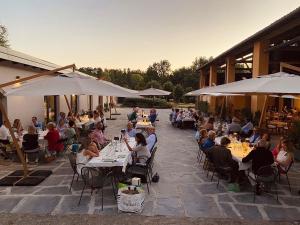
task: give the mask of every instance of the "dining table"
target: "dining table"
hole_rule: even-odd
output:
[[[113,140],[105,147],[101,150],[99,155],[98,157],[94,157],[87,161],[84,166],[86,167],[107,168],[117,167],[121,167],[123,172],[125,172],[127,165],[132,163],[131,150],[130,152],[124,140]],[[136,144],[135,138],[127,138],[129,146],[133,148]]]

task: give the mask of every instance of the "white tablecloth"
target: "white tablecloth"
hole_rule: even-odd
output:
[[[140,122],[140,121],[136,123],[136,127],[134,128],[139,129],[144,129],[152,126],[151,122]]]
[[[101,150],[100,153],[99,157],[95,157],[88,161],[85,166],[90,167],[122,167],[123,172],[125,172],[125,169],[128,163],[131,164],[132,162],[131,153],[124,142],[118,142],[115,144],[111,143]],[[128,142],[131,147],[134,147],[136,143],[134,138],[129,138]]]

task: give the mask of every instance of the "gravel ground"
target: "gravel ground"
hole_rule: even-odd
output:
[[[154,217],[139,216],[127,215],[111,216],[105,215],[67,215],[53,216],[49,215],[9,214],[0,214],[0,224],[3,225],[65,225],[73,224],[80,225],[95,225],[93,224],[102,225],[129,225],[133,224],[137,225],[141,224],[158,225],[169,225],[176,224],[185,225],[189,224],[198,225],[220,225],[218,224],[227,225],[270,225],[296,225],[300,224],[300,222],[287,222],[277,221],[273,222],[263,221],[255,221],[224,219],[200,219],[168,217],[164,217],[160,216]]]

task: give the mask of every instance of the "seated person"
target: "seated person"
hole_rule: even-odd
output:
[[[106,126],[107,128],[107,123],[106,118],[102,110],[99,114],[101,121],[103,125],[103,132],[105,128]]]
[[[287,140],[283,140],[281,146],[281,147],[275,159],[276,164],[279,171],[285,171],[287,170],[289,166],[292,162],[294,158],[293,153],[293,149],[291,145]]]
[[[8,159],[8,155],[6,151],[6,147],[5,146],[7,145],[11,144],[10,143],[9,139],[10,135],[8,127],[8,123],[7,121],[3,121],[3,123],[0,128],[0,142],[3,146],[4,145],[3,147],[0,148],[1,154],[4,158],[4,159]]]
[[[9,139],[10,135],[8,127],[8,123],[7,121],[3,121],[3,123],[1,127],[0,128],[0,143],[5,144],[3,145],[8,145],[10,143]]]
[[[236,179],[238,172],[238,163],[232,159],[231,151],[226,147],[230,144],[230,140],[226,137],[224,137],[221,139],[220,146],[214,146],[208,151],[208,155],[214,164],[218,172],[218,168],[229,168],[231,169],[230,174],[230,182],[234,182]],[[219,173],[220,172],[221,173],[224,171],[220,169]]]
[[[89,129],[91,125],[95,123],[95,121],[93,117],[93,113],[91,112],[89,112],[88,115],[88,121],[89,122],[85,123],[85,127],[88,129]]]
[[[15,119],[13,123],[13,127],[12,125],[13,130],[19,134],[22,134],[20,133],[24,130],[21,123],[20,119]]]
[[[109,140],[110,139],[107,139],[104,135],[102,129],[103,131],[103,124],[101,122],[97,122],[95,125],[95,129],[89,134],[89,136],[91,139],[91,141],[94,141],[97,145],[102,147],[102,148],[108,144]]]
[[[148,117],[150,121],[152,124],[156,122],[157,114],[155,109],[154,108],[150,110],[150,113]]]
[[[66,139],[65,142],[66,145],[70,145],[73,144],[76,138],[75,124],[73,120],[69,121],[69,127],[67,127],[64,131],[64,138]]]
[[[260,133],[256,127],[254,127],[253,132],[249,139],[249,143],[253,145],[257,144],[257,143],[260,139]]]
[[[137,133],[135,139],[137,144],[136,146],[132,148],[128,143],[127,139],[124,139],[125,143],[127,146],[128,150],[133,152],[133,164],[137,163],[146,164],[146,163],[151,156],[150,152],[149,151],[146,146],[147,146],[147,143],[145,138],[143,134],[139,133]]]
[[[136,106],[134,109],[133,107],[133,112],[130,114],[128,119],[130,119],[128,120],[134,123],[136,122],[138,115],[137,117],[138,109]]]
[[[58,120],[58,122],[62,119],[66,122],[64,123],[68,122],[67,117],[66,119],[66,114],[64,112],[60,112],[58,118],[57,122]]]
[[[208,137],[204,140],[204,142],[201,147],[201,148],[205,151],[209,149],[215,145],[215,141],[216,133],[213,131],[211,129],[208,133]]]
[[[101,118],[99,112],[95,110],[94,109],[93,116],[94,122],[95,124],[99,122],[101,122]]]
[[[208,131],[215,129],[214,128],[214,124],[215,120],[214,117],[210,117],[206,123],[204,124],[203,128],[207,130]]]
[[[270,142],[270,138],[268,133],[263,133],[263,134],[260,139],[257,143],[256,145],[258,145],[267,149],[268,151],[270,148],[270,144],[271,146]]]
[[[135,137],[136,133],[136,129],[133,128],[133,126],[132,122],[129,121],[127,124],[127,126],[126,130],[125,130],[127,135],[130,137]]]
[[[199,127],[195,135],[195,138],[199,145],[202,145],[204,141],[207,137],[207,133],[208,133],[206,129],[201,129],[203,128]]]
[[[60,141],[60,136],[58,131],[55,127],[55,124],[52,122],[51,122],[47,124],[47,126],[48,132],[44,138],[48,141],[48,149],[49,153],[53,156],[62,151],[63,151],[64,147],[63,143],[61,142]]]
[[[272,153],[275,159],[276,159],[277,156],[279,152],[282,147],[282,142],[286,140],[285,139],[283,136],[281,136],[277,145],[272,149]]]
[[[28,133],[23,136],[22,148],[25,153],[37,153],[39,151],[38,134],[36,132],[36,128],[32,125],[31,124],[28,128]],[[37,155],[35,155],[35,162],[37,162]]]
[[[182,127],[183,120],[184,116],[183,115],[183,111],[180,111],[177,116],[176,119],[177,128],[178,127]]]
[[[28,133],[26,133],[23,137],[23,141],[22,146],[24,151],[29,150],[33,150],[39,148],[38,139],[38,135],[34,126],[30,125],[28,128]]]
[[[228,126],[226,133],[228,134],[239,133],[241,132],[241,127],[239,119],[238,119],[235,117],[233,117],[232,121]]]
[[[241,128],[241,132],[244,136],[249,137],[249,136],[253,130],[254,127],[252,122],[251,119],[247,119],[247,123]]]
[[[172,124],[175,125],[176,124],[176,120],[179,113],[179,109],[175,109],[175,110],[172,115]]]
[[[99,155],[99,149],[97,147],[96,143],[92,142],[91,142],[86,149],[83,150],[83,156],[85,156],[90,159],[91,158],[100,156]]]
[[[152,153],[154,147],[157,142],[157,137],[155,131],[155,127],[148,127],[147,131],[148,137],[146,138],[147,146],[146,146],[150,153]]]
[[[64,135],[64,130],[68,128],[67,124],[66,124],[64,119],[60,119],[58,124],[56,128],[59,133],[61,138],[65,138]]]
[[[33,116],[32,119],[32,125],[37,129],[43,130],[42,129],[43,127],[41,122],[38,121],[36,116]]]

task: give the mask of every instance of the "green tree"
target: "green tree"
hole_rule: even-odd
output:
[[[130,74],[130,88],[137,90],[139,90],[143,88],[144,84],[144,78],[141,74],[137,74],[133,73],[135,74]]]
[[[153,80],[149,81],[146,85],[146,88],[152,88],[150,87],[160,89],[162,88],[160,83],[159,82],[155,80]]]
[[[207,58],[203,56],[199,56],[201,57],[196,57],[194,61],[193,60],[192,65],[191,67],[194,72],[198,70],[201,67],[213,59],[213,57],[211,56],[208,58]]]
[[[9,47],[8,36],[7,28],[4,26],[0,24],[0,46],[8,48]]]
[[[182,86],[179,84],[178,84],[174,87],[173,94],[174,99],[176,102],[180,102],[180,101],[182,98],[184,94],[184,90]]]
[[[161,82],[162,83],[166,82],[171,74],[172,73],[171,69],[171,65],[169,61],[167,60],[161,60],[160,62],[156,62],[149,66],[145,74],[146,78],[145,80],[148,82],[152,80],[156,80]]]
[[[170,81],[168,81],[164,83],[163,86],[163,90],[171,92],[173,91],[174,87],[173,83]]]

